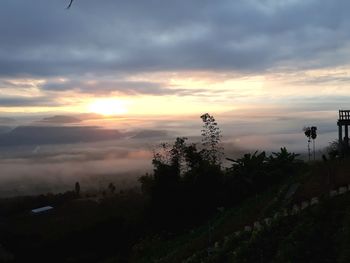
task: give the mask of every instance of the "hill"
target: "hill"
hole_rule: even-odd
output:
[[[20,262],[25,259],[33,259],[37,262],[44,262],[51,255],[61,251],[51,262],[86,262],[348,262],[350,258],[349,248],[350,234],[350,191],[347,185],[350,181],[344,174],[350,167],[347,159],[308,164],[296,174],[266,188],[232,207],[218,207],[215,212],[198,224],[192,224],[180,230],[159,231],[152,227],[149,215],[149,199],[137,190],[113,193],[107,185],[104,192],[92,194],[84,193],[79,197],[73,192],[55,195],[50,194],[33,197],[20,197],[0,200],[0,242],[1,246],[0,257],[5,262]],[[29,210],[46,205],[54,206],[54,210],[49,213],[35,216],[30,214]],[[330,170],[332,180],[325,182]]]

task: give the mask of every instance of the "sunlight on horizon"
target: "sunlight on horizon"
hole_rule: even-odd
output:
[[[97,99],[92,102],[88,105],[88,111],[94,113],[100,114],[106,116],[120,115],[123,114],[127,113],[128,111],[126,107],[125,102],[117,99],[109,98],[106,98],[102,99]]]

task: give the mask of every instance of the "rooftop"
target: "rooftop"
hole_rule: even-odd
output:
[[[35,214],[36,214],[48,211],[54,208],[51,206],[44,206],[46,207],[37,208],[30,211]]]

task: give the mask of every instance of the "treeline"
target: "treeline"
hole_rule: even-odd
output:
[[[159,149],[155,151],[153,161],[154,170],[152,174],[148,174],[140,178],[141,185],[143,193],[149,197],[148,217],[153,227],[158,230],[167,230],[174,231],[188,228],[201,223],[216,211],[235,206],[244,200],[261,192],[298,172],[304,163],[297,159],[297,154],[288,152],[286,148],[281,148],[280,152],[268,155],[264,152],[247,154],[237,160],[225,158],[233,164],[228,168],[223,168],[222,163],[224,156],[221,144],[221,132],[213,116],[207,113],[201,116],[203,122],[202,139],[201,145],[187,142],[187,138],[177,138],[173,144],[162,144]]]
[[[73,191],[56,195],[50,194],[37,197],[25,197],[0,201],[2,208],[1,217],[6,219],[0,226],[0,243],[19,262],[25,261],[46,262],[48,257],[53,262],[108,262],[137,262],[145,257],[148,251],[143,240],[153,240],[158,236],[162,241],[167,240],[186,230],[196,229],[196,226],[205,225],[211,217],[219,210],[239,207],[245,200],[280,184],[295,174],[299,174],[304,162],[297,160],[297,155],[282,148],[279,152],[268,155],[264,152],[246,154],[237,159],[225,158],[221,144],[221,132],[213,116],[206,114],[200,116],[203,122],[202,140],[199,144],[190,143],[187,138],[177,138],[172,144],[164,143],[155,151],[152,162],[154,168],[153,172],[140,178],[142,192],[135,190],[117,192],[114,184],[110,184],[99,198],[84,193],[84,186],[76,183]],[[55,209],[45,215],[35,216],[28,213],[31,209],[51,204]],[[223,165],[224,160],[230,165]],[[55,258],[50,257],[55,254]]]

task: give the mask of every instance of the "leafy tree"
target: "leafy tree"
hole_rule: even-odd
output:
[[[290,166],[297,162],[298,162],[297,157],[300,155],[298,154],[297,154],[289,152],[288,151],[285,147],[281,147],[283,148],[280,148],[280,152],[272,152],[268,159],[269,164],[275,167],[286,167],[287,169],[291,167]]]
[[[223,173],[220,167],[220,148],[219,144],[221,135],[214,118],[208,114],[205,114],[201,117],[204,122],[203,132],[203,143],[204,149],[198,151],[196,144],[187,144],[187,138],[183,137],[176,138],[174,144],[166,143],[162,143],[157,150],[154,151],[152,163],[154,168],[153,174],[147,174],[139,179],[141,183],[142,191],[150,196],[153,218],[158,219],[157,226],[163,225],[164,227],[166,223],[180,225],[181,220],[185,225],[200,219],[206,218],[205,216],[216,208],[218,204],[222,203],[221,191],[223,180]],[[182,210],[182,215],[178,212]]]
[[[269,159],[272,162],[277,162],[282,164],[289,163],[293,163],[296,159],[297,156],[299,156],[299,154],[291,153],[285,148],[287,147],[282,147],[281,149],[280,147],[280,152],[273,152]]]
[[[263,183],[266,178],[267,157],[265,152],[258,153],[258,150],[252,154],[244,154],[244,156],[235,160],[227,158],[228,160],[233,162],[231,170],[234,172],[235,176],[241,178],[239,179],[250,187],[248,188],[254,188],[262,186],[256,184],[259,182]]]
[[[184,155],[187,167],[187,169],[192,170],[199,168],[199,167],[203,161],[203,157],[199,151],[198,150],[196,144],[192,143],[194,144],[189,145],[185,148],[184,149]]]
[[[279,177],[293,174],[297,168],[298,169],[300,167],[301,161],[296,158],[300,155],[294,153],[288,152],[288,151],[285,147],[281,147],[280,152],[273,152],[268,158],[268,166],[271,173],[276,181],[277,181],[281,178],[277,178]]]
[[[297,158],[297,154],[288,152],[286,148],[281,148],[279,152],[274,152],[268,157],[265,152],[257,152],[245,154],[240,158],[234,159],[226,158],[232,162],[232,167],[228,169],[225,176],[224,188],[226,192],[226,202],[229,204],[228,200],[232,200],[231,203],[235,204],[240,202],[244,199],[265,190],[267,188],[279,182],[285,178],[295,173],[297,169],[299,169],[301,162]]]
[[[297,154],[288,152],[286,148],[281,148],[279,152],[274,152],[268,157],[265,152],[248,153],[237,159],[229,159],[232,163],[232,168],[222,170],[220,159],[222,155],[220,144],[221,133],[214,118],[208,114],[201,115],[204,124],[202,132],[204,149],[198,150],[196,144],[187,144],[187,138],[181,137],[176,139],[172,144],[164,143],[155,151],[152,162],[154,169],[152,174],[147,174],[139,179],[143,193],[147,194],[150,199],[150,212],[151,220],[156,228],[171,230],[182,228],[201,222],[216,211],[217,207],[226,206],[233,206],[247,198],[258,193],[275,184],[292,173],[297,166]]]
[[[182,188],[183,188],[182,176],[186,170],[186,163],[185,152],[187,147],[186,142],[187,138],[181,137],[183,138],[177,138],[173,144],[165,143],[160,144],[159,148],[155,150],[152,162],[154,169],[152,174],[147,174],[139,179],[142,191],[150,197],[150,207],[151,216],[156,228],[167,228],[171,226],[178,227],[182,225],[178,222],[179,218],[179,210],[183,209],[183,205],[184,201]]]
[[[212,164],[216,164],[220,165],[221,163],[221,159],[223,156],[223,149],[220,145],[222,135],[217,123],[215,119],[212,115],[206,113],[201,116],[201,118],[203,122],[203,128],[201,132],[202,138],[202,144],[204,148],[202,152],[203,156]]]

